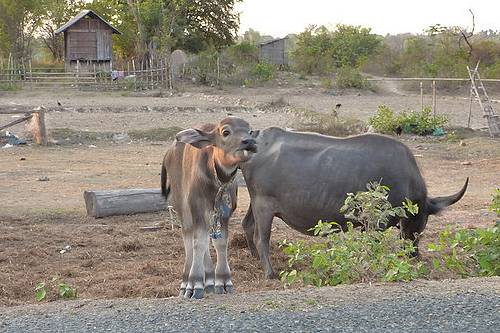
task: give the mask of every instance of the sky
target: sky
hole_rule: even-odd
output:
[[[468,10],[472,9],[475,15],[476,32],[491,29],[500,31],[500,0],[372,0],[344,0],[340,1],[332,0],[245,0],[236,6],[240,14],[240,35],[250,28],[275,37],[283,37],[290,33],[301,33],[309,24],[322,25],[332,28],[339,23],[370,27],[374,33],[382,35],[389,33],[393,34],[409,32],[414,33],[421,33],[430,26],[438,23],[444,26],[459,26],[471,28],[472,24],[472,16]]]

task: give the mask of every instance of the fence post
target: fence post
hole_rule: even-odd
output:
[[[436,98],[436,82],[434,79],[432,82],[432,93],[433,111],[434,117],[436,117],[436,112],[437,114],[436,107],[437,103]]]
[[[79,83],[78,85],[79,77],[79,61],[77,58],[76,69],[76,77],[75,75],[76,85],[78,89],[79,87]]]
[[[40,110],[34,113],[33,114],[33,120],[35,125],[34,132],[34,139],[37,144],[44,145],[44,146],[48,144],[47,137],[45,121],[45,112],[44,110],[40,108]]]
[[[423,83],[424,82],[420,81],[420,87],[421,103],[421,110],[422,112],[424,108],[423,104],[424,105],[423,89]]]

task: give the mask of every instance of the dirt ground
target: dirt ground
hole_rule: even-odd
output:
[[[299,86],[295,87],[267,88],[196,89],[165,97],[139,97],[126,93],[107,93],[68,91],[21,91],[0,94],[0,104],[56,107],[57,100],[63,105],[47,113],[48,130],[66,129],[97,133],[93,141],[53,136],[54,143],[47,147],[39,147],[31,144],[0,150],[0,305],[34,303],[34,285],[40,281],[47,281],[56,273],[69,284],[76,287],[81,298],[163,297],[177,295],[183,260],[183,249],[180,230],[171,226],[166,212],[95,219],[86,217],[82,191],[90,189],[144,188],[159,187],[160,163],[168,142],[130,139],[116,143],[100,137],[98,133],[116,133],[175,126],[183,128],[204,122],[217,121],[229,114],[245,118],[256,128],[274,125],[292,126],[290,108],[306,108],[328,113],[336,103],[341,103],[342,115],[367,119],[379,104],[387,104],[397,109],[418,108],[420,101],[418,95],[395,92],[329,92],[316,87]],[[462,140],[465,145],[436,138],[418,138],[407,136],[401,138],[415,153],[431,196],[447,195],[456,192],[463,184],[466,177],[470,177],[470,185],[464,198],[439,216],[431,217],[423,239],[423,244],[433,239],[448,224],[471,227],[492,225],[494,217],[487,209],[493,189],[500,186],[500,142],[477,131]],[[237,292],[283,289],[281,282],[265,280],[259,262],[250,256],[245,244],[239,224],[248,206],[248,194],[242,188],[237,212],[233,216],[229,258]],[[456,126],[465,125],[469,99],[458,96],[440,96],[438,103],[439,111],[449,115],[451,124]],[[277,220],[274,225],[272,241],[273,262],[277,271],[285,269],[287,258],[277,249],[277,243],[283,239],[305,238]],[[485,126],[478,110],[474,110],[473,127],[480,128]],[[164,228],[156,232],[141,231],[140,227],[162,224]],[[25,131],[22,124],[10,129],[21,136]],[[14,119],[9,115],[0,115],[0,125]],[[72,248],[62,255],[60,250],[68,245]]]

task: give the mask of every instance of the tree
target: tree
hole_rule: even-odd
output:
[[[371,29],[358,26],[340,24],[337,25],[332,37],[332,55],[335,64],[337,68],[346,67],[359,67],[371,55],[375,53],[381,42],[381,37],[371,33]]]
[[[74,16],[83,8],[84,4],[83,0],[46,0],[46,10],[40,30],[40,37],[45,45],[51,53],[54,60],[58,61],[63,59],[64,51],[63,36],[55,34],[55,31]]]
[[[376,35],[371,33],[369,28],[363,28],[358,26],[342,25],[337,25],[336,29],[332,32],[323,26],[318,27],[314,26],[310,26],[303,32],[297,36],[296,46],[292,54],[295,65],[299,71],[309,74],[315,73],[322,74],[327,73],[336,68],[349,67],[358,67],[365,61],[367,57],[375,53],[380,44],[381,39]]]
[[[9,49],[15,62],[19,64],[27,61],[31,55],[31,45],[34,38],[35,31],[41,26],[45,12],[45,3],[37,0],[0,0],[0,23],[3,39],[3,43],[9,46]]]

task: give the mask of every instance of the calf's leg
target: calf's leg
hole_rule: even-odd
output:
[[[215,292],[218,294],[229,293],[233,293],[234,290],[227,256],[228,242],[228,225],[229,219],[224,219],[222,222],[222,237],[218,239],[213,239],[212,242],[216,250],[217,256],[217,260],[215,272]]]
[[[208,248],[208,233],[205,222],[199,223],[194,226],[193,235],[193,254],[192,265],[189,273],[188,282],[188,287],[186,288],[192,287],[193,292],[192,293],[191,298],[199,299],[203,298],[204,294],[205,270],[205,254]],[[186,289],[186,293],[185,297],[189,297]]]
[[[182,280],[180,288],[179,296],[182,297],[189,293],[189,298],[192,293],[192,286],[189,291],[187,289],[189,274],[192,265],[192,261],[193,251],[192,253],[193,246],[192,231],[186,231],[183,227],[182,232],[183,240],[185,252],[185,259]]]
[[[215,283],[214,277],[215,277],[214,267],[211,256],[210,255],[209,247],[207,246],[205,253],[204,263],[205,269],[205,292],[208,293],[214,293],[215,291],[214,287]]]

